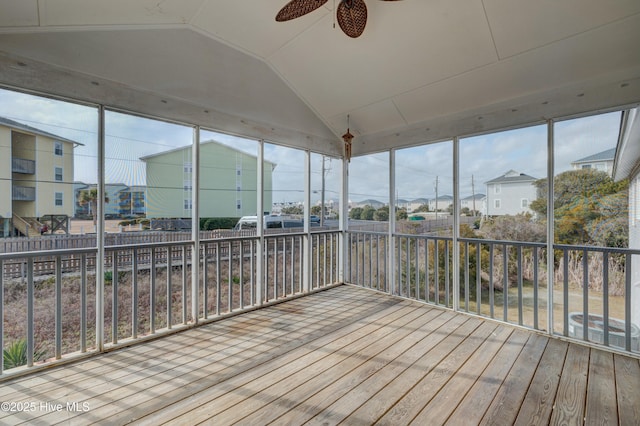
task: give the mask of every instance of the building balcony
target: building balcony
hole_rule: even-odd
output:
[[[12,201],[35,201],[36,197],[36,191],[34,187],[27,187],[23,186],[13,185],[12,190]]]
[[[28,174],[32,174],[31,175],[35,174],[36,164],[34,160],[23,159],[14,157],[12,160],[12,173]]]
[[[550,293],[542,273],[530,284],[521,275],[494,276],[493,285],[484,282],[487,274],[522,266],[532,257],[541,271],[546,244],[462,239],[358,231],[320,232],[221,238],[203,232],[197,257],[191,241],[107,246],[103,262],[97,262],[97,249],[68,249],[0,254],[4,292],[19,282],[27,282],[18,306],[4,304],[6,322],[13,311],[26,313],[27,365],[2,371],[2,400],[15,404],[0,414],[0,422],[89,423],[108,418],[112,423],[198,422],[260,424],[274,423],[419,424],[511,424],[534,419],[541,424],[573,421],[590,423],[606,416],[615,424],[634,423],[640,402],[637,336],[630,322],[616,323],[606,318],[600,342],[592,336],[593,323],[584,331],[569,330],[580,320],[569,312],[576,307],[567,280],[560,276]],[[594,254],[603,263],[608,256],[636,256],[633,251],[555,245],[554,252],[561,259],[580,253]],[[474,255],[484,246],[491,256],[473,265]],[[586,319],[597,312],[591,303],[578,311]],[[34,302],[52,298],[47,308],[34,310]],[[603,295],[585,289],[588,301]],[[57,291],[57,297],[45,288],[44,279]],[[607,301],[605,311],[614,312],[614,301]],[[343,266],[339,255],[342,244],[346,247]],[[5,343],[15,340],[3,329]],[[510,291],[506,300],[498,282]],[[545,307],[554,306],[556,317]]]

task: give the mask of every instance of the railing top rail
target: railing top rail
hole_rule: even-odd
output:
[[[478,243],[485,244],[504,245],[530,247],[535,247],[546,248],[548,244],[541,242],[513,241],[509,240],[495,240],[476,238],[459,238],[458,241],[461,242]]]
[[[554,244],[553,247],[558,250],[570,250],[572,251],[585,250],[593,252],[611,253],[626,254],[636,255],[640,255],[640,249],[636,249],[615,247],[590,246],[582,245],[555,244]]]
[[[0,260],[21,259],[27,258],[46,257],[64,256],[73,255],[78,255],[90,253],[97,253],[97,248],[75,248],[71,249],[61,249],[45,250],[21,252],[5,253],[0,253]]]
[[[110,245],[104,247],[105,251],[119,251],[137,249],[142,249],[162,247],[175,246],[186,246],[193,245],[193,240],[185,240],[181,241],[169,241],[145,243],[128,244],[120,245]]]

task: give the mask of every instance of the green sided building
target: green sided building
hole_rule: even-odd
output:
[[[200,217],[238,217],[257,214],[257,157],[212,140],[200,143]],[[148,218],[188,218],[192,216],[192,179],[194,168],[192,161],[192,148],[189,146],[142,157],[146,167],[146,213]],[[272,174],[276,164],[264,160],[264,205],[266,210],[270,210],[272,203]]]

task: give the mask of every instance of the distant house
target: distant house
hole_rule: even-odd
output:
[[[594,169],[607,172],[611,177],[613,169],[615,156],[616,152],[616,148],[612,148],[580,159],[570,163],[574,170],[587,169]]]
[[[461,209],[467,208],[471,211],[482,212],[486,209],[484,207],[486,198],[485,194],[476,194],[460,199]]]
[[[429,211],[445,211],[453,205],[453,196],[449,195],[440,195],[436,198],[429,200]]]
[[[74,212],[73,180],[74,172],[74,149],[79,143],[39,129],[6,118],[0,117],[0,218],[15,219],[14,227],[20,219],[34,219],[47,215],[63,215],[72,216]],[[3,220],[1,233],[6,235],[12,232],[8,221]]]
[[[112,218],[138,214],[139,215],[144,214],[144,187],[131,187],[122,183],[107,183],[105,186],[105,192],[104,215],[108,218]],[[75,208],[74,214],[79,217],[92,215],[90,204],[81,204],[80,199],[82,191],[93,190],[97,188],[97,184],[85,184],[81,182],[74,182]],[[135,213],[131,213],[133,207],[131,198],[132,190],[137,198],[136,204]],[[138,188],[133,191],[132,188]]]
[[[429,200],[425,198],[418,198],[413,200],[409,203],[409,207],[408,210],[410,211],[414,211],[424,205],[428,206],[429,202]]]
[[[612,173],[614,180],[629,179],[629,249],[640,249],[640,111],[638,107],[624,112]],[[634,255],[631,259],[631,322],[640,328],[640,256]]]
[[[510,170],[503,175],[489,181],[485,182],[487,190],[486,199],[486,216],[492,216],[515,215],[521,213],[532,213],[529,204],[538,197],[534,183],[536,178],[514,170]]]
[[[378,209],[386,205],[386,204],[377,200],[373,199],[368,199],[358,202],[352,202],[351,204],[351,208],[362,207],[360,208],[367,206],[367,205],[373,207],[374,209]]]
[[[217,142],[211,140],[200,143],[200,217],[238,217],[257,214],[257,157]],[[191,145],[147,156],[141,158],[146,164],[146,185],[145,203],[147,218],[189,218],[192,214],[192,182],[193,170]],[[264,161],[264,207],[269,210],[272,205],[272,173],[276,165],[268,161]]]

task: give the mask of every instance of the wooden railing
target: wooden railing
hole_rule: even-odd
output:
[[[0,347],[6,349],[22,339],[27,343],[27,361],[25,366],[4,371],[3,355],[0,350],[0,379],[47,366],[70,357],[87,356],[112,348],[213,320],[219,317],[300,295],[336,284],[339,278],[338,232],[319,232],[245,237],[201,239],[196,258],[198,267],[194,267],[194,243],[190,241],[169,241],[104,247],[104,259],[99,258],[97,248],[60,249],[0,254],[0,318]],[[96,272],[102,269],[104,275],[98,276]],[[194,312],[194,297],[198,301]]]
[[[636,355],[640,354],[640,314],[634,313],[631,303],[633,287],[632,279],[634,263],[640,260],[640,250],[553,244],[552,268],[547,267],[547,243],[538,243],[461,238],[457,240],[459,258],[454,262],[454,238],[419,235],[394,234],[391,241],[388,233],[349,231],[347,239],[347,257],[346,280],[355,284],[392,294],[476,315],[487,317],[515,325]],[[548,270],[553,271],[553,282],[548,277]]]

